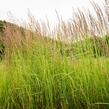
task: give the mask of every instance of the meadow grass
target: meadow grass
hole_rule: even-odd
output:
[[[48,35],[47,28],[48,25],[42,24],[40,26],[38,22],[34,23],[34,19],[31,19],[33,25],[29,24],[30,28],[29,30],[21,28],[14,26],[14,27],[10,24],[6,26],[3,36],[3,43],[5,47],[5,55],[3,59],[0,63],[0,109],[108,109],[109,107],[109,47],[108,32],[106,37],[103,33],[107,32],[106,28],[106,24],[102,12],[101,8],[97,5],[93,3],[94,8],[98,16],[95,18],[88,10],[88,14],[84,13],[79,10],[74,13],[75,17],[73,21],[65,23],[64,21],[59,19],[59,23],[58,27],[54,31],[56,32],[55,37],[51,39],[46,37]],[[30,31],[32,27],[35,32]],[[71,38],[69,42],[69,37]],[[86,15],[88,16],[86,19]],[[43,27],[43,31],[41,27]]]
[[[59,52],[60,47],[58,48],[54,42],[54,47],[48,45],[52,45],[48,42],[42,44],[34,42],[29,46],[26,45],[23,49],[25,48],[25,52],[24,50],[23,53],[21,48],[12,54],[12,58],[10,64],[11,65],[7,68],[4,64],[6,63],[2,63],[0,69],[0,108],[3,109],[108,109],[109,107],[109,86],[108,88],[109,82],[109,58],[103,57],[99,57],[95,58],[90,56],[91,57],[74,58],[70,58],[65,55],[62,55],[60,51]]]

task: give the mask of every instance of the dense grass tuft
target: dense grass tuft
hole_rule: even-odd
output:
[[[4,47],[4,54],[2,53],[3,57],[1,62],[0,60],[0,109],[109,109],[109,38],[106,21],[104,13],[98,5],[94,3],[92,3],[93,6],[98,17],[94,17],[88,10],[87,14],[79,10],[79,8],[77,12],[74,12],[75,17],[74,17],[73,21],[64,22],[63,20],[59,18],[59,25],[55,27],[54,31],[50,31],[49,24],[47,25],[43,23],[40,26],[40,22],[35,21],[34,18],[30,17],[31,24],[28,25],[29,29],[16,26],[12,24],[7,23],[5,29],[2,33],[2,43]],[[52,34],[53,32],[51,40],[48,36]]]

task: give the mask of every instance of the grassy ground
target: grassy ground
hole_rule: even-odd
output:
[[[8,67],[6,67],[6,63],[0,65],[0,108],[3,109],[108,109],[109,107],[109,86],[108,88],[109,82],[109,58],[103,57],[99,57],[95,58],[93,57],[71,58],[65,55],[60,52],[60,45],[58,48],[54,43],[54,46],[48,46],[51,44],[46,42],[42,44],[38,43],[34,43],[30,46],[26,46],[22,49],[17,50],[17,51],[12,54],[13,58],[12,58]],[[26,50],[24,51],[21,50]]]
[[[95,11],[96,17],[89,11],[83,12],[79,9],[73,12],[75,17],[65,22],[57,16],[59,20],[59,24],[56,24],[53,31],[51,31],[49,22],[46,23],[42,22],[35,21],[33,17],[29,16],[30,22],[25,29],[16,25],[9,23],[5,23],[5,27],[1,27],[0,45],[0,56],[1,60],[0,67],[0,109],[109,109],[109,36],[107,28],[108,19],[108,13],[104,12],[96,3],[92,3]],[[52,36],[52,39],[45,37],[47,36]]]

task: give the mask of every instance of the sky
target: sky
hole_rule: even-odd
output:
[[[89,0],[1,0],[0,3],[1,4],[0,7],[0,19],[5,20],[11,20],[16,19],[24,21],[27,20],[28,10],[31,12],[34,17],[38,20],[46,20],[46,16],[47,17],[49,21],[54,22],[58,21],[57,20],[57,18],[55,10],[57,10],[58,14],[62,16],[64,20],[70,19],[68,18],[72,17],[72,11],[73,7],[74,9],[79,7],[79,8],[83,9],[83,8],[87,9],[88,7],[91,11],[92,10]],[[102,5],[103,0],[93,0],[96,2],[101,5]]]

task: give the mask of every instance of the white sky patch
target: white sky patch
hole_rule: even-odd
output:
[[[1,0],[0,3],[1,4],[0,7],[0,19],[5,20],[9,20],[11,19],[11,17],[13,20],[15,16],[15,18],[25,20],[23,21],[27,20],[27,17],[28,9],[30,10],[35,18],[39,20],[41,19],[42,20],[46,20],[46,16],[47,16],[49,21],[52,22],[57,22],[57,17],[55,11],[56,9],[60,16],[61,14],[63,18],[64,19],[66,20],[72,17],[72,10],[73,8],[77,8],[78,7],[82,9],[84,7],[85,9],[90,8],[88,9],[92,10],[89,0]],[[103,0],[93,0],[96,2],[101,5],[102,5]],[[14,17],[13,18],[12,17],[12,14],[11,16],[10,12],[12,13]]]

